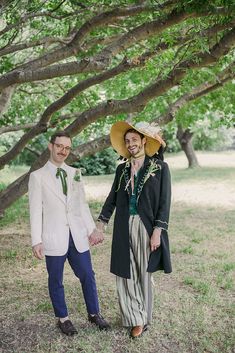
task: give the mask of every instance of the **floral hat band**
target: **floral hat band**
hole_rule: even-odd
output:
[[[151,157],[158,151],[161,146],[165,147],[166,145],[164,141],[161,136],[161,129],[158,125],[154,123],[140,122],[135,125],[131,125],[130,123],[123,121],[118,122],[114,123],[111,129],[110,136],[111,143],[113,147],[122,157],[129,158],[130,154],[126,147],[124,137],[128,130],[133,129],[140,133],[144,135],[146,139],[145,150],[146,154]]]

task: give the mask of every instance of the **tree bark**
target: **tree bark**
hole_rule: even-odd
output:
[[[55,9],[34,13],[23,10],[21,18],[8,22],[1,32],[4,45],[0,50],[0,54],[5,55],[41,45],[41,50],[29,50],[19,56],[19,62],[15,62],[14,68],[10,72],[6,69],[0,77],[0,88],[2,92],[0,99],[0,115],[6,112],[11,97],[13,85],[17,88],[19,84],[50,79],[87,72],[78,76],[76,85],[70,89],[61,97],[52,95],[58,99],[48,106],[35,124],[28,126],[26,131],[13,148],[0,158],[0,168],[16,157],[28,144],[32,139],[46,131],[51,127],[56,127],[57,116],[52,116],[85,90],[132,69],[143,68],[146,62],[151,58],[158,57],[161,52],[177,46],[176,53],[170,62],[166,61],[166,68],[155,70],[157,78],[151,77],[149,85],[146,80],[139,90],[118,99],[113,95],[107,96],[112,98],[106,101],[102,99],[96,105],[89,104],[86,111],[76,112],[72,123],[64,125],[72,137],[80,133],[83,129],[99,119],[120,114],[131,114],[141,112],[150,100],[164,94],[169,89],[179,84],[189,70],[211,65],[217,63],[219,59],[233,49],[235,44],[235,28],[231,29],[234,24],[234,19],[221,21],[213,20],[214,15],[218,16],[228,14],[228,6],[215,7],[210,10],[205,5],[205,11],[195,11],[191,3],[197,4],[196,0],[191,1],[190,8],[176,0],[170,0],[160,4],[152,5],[145,1],[140,0],[135,5],[119,7],[103,12],[85,13],[80,29],[74,21],[70,28],[65,27],[62,39],[56,38],[43,38],[36,40],[28,36],[28,23],[35,17],[45,16],[60,20],[64,16],[71,15],[66,11],[56,15]],[[234,77],[234,71],[232,71],[221,77],[217,75],[218,82],[214,82],[215,76],[209,83],[205,82],[170,105],[168,111],[163,115],[154,119],[162,125],[174,119],[179,109],[188,102],[215,89]],[[44,151],[27,173],[15,181],[0,193],[0,209],[5,209],[26,192],[29,173],[33,170],[41,167],[48,159],[48,152]],[[68,164],[78,158],[105,148],[110,144],[108,136],[99,139],[80,146],[68,160]],[[192,146],[192,137],[189,130],[184,131],[179,129],[178,133],[181,139],[181,145],[186,154],[189,161],[189,166],[193,166],[197,161]],[[87,48],[100,41],[100,36],[93,35],[94,30],[104,26],[117,27],[121,21],[119,30],[111,33],[112,39],[101,30],[101,35],[105,37],[99,48],[87,52]],[[1,123],[0,134],[24,128],[28,125],[20,125],[21,120],[10,120],[20,124],[16,126],[4,126],[4,115]],[[201,19],[198,27],[193,28],[187,19],[204,17],[212,19],[206,24],[212,27],[203,29]],[[160,35],[163,31],[183,22],[182,31],[177,31],[169,38]],[[144,13],[151,13],[151,19],[147,15],[145,20],[137,20],[136,26],[132,20],[130,26],[122,20]],[[205,46],[194,46],[199,36],[205,39]],[[7,4],[14,1],[0,1],[0,11],[6,8]],[[141,50],[129,50],[135,45],[142,46]],[[58,44],[51,46],[54,39]],[[155,47],[152,45],[157,35]],[[31,38],[28,42],[24,42],[27,38]],[[25,26],[27,31],[22,33]],[[76,61],[71,60],[75,55]],[[151,43],[147,41],[151,36]],[[222,31],[227,28],[231,31]],[[223,32],[217,35],[218,30]],[[58,6],[63,5],[63,0]]]
[[[33,164],[29,171],[20,177],[11,184],[4,190],[0,192],[0,218],[3,217],[5,209],[12,205],[15,201],[25,194],[28,190],[28,186],[29,176],[31,172],[43,166],[47,161],[49,157],[49,153],[46,149]],[[110,146],[110,139],[109,135],[106,135],[94,140],[87,143],[82,144],[73,151],[68,158],[66,162],[70,165],[81,158],[91,155],[104,149]]]
[[[188,167],[190,168],[194,168],[199,167],[199,164],[197,159],[196,154],[193,147],[192,140],[193,134],[188,128],[185,130],[179,125],[178,124],[177,137],[177,138],[181,146],[181,147],[185,154],[187,158],[188,162]]]
[[[0,94],[0,119],[4,113],[6,113],[10,104],[11,98],[14,93],[16,86],[17,85],[12,85],[3,90]]]
[[[209,53],[198,53],[193,60],[187,60],[182,62],[171,71],[166,79],[159,79],[154,83],[149,85],[136,95],[125,100],[110,100],[100,104],[94,108],[83,112],[75,121],[66,128],[67,132],[74,136],[83,130],[87,126],[101,117],[105,117],[108,115],[116,115],[120,113],[141,112],[150,100],[159,96],[179,83],[182,78],[186,75],[188,69],[192,68],[197,68],[210,65],[219,60],[219,58],[227,54],[234,45],[235,41],[235,28],[226,33],[211,49]],[[2,168],[19,154],[26,145],[31,140],[36,136],[46,131],[48,127],[51,115],[67,104],[74,96],[73,88],[62,97],[47,107],[38,123],[19,140],[11,150],[4,155],[0,157],[0,169]],[[80,91],[80,84],[75,89],[75,97]],[[84,82],[87,83],[89,79]]]
[[[181,108],[190,101],[194,100],[201,96],[205,95],[214,90],[219,88],[225,82],[229,79],[231,80],[234,76],[232,69],[234,64],[232,64],[221,73],[214,84],[211,82],[207,82],[196,87],[189,93],[179,98],[175,103],[170,105],[169,110],[163,115],[155,119],[154,118],[154,122],[160,122],[161,125],[165,124],[173,120],[180,108]],[[39,168],[43,166],[46,162],[49,156],[46,150],[37,160],[33,165],[29,171],[23,176],[19,178],[11,184],[4,190],[0,192],[0,217],[4,210],[10,206],[19,198],[24,195],[27,191],[27,187],[29,175],[30,172]],[[93,141],[80,145],[69,158],[67,163],[72,163],[78,159],[99,151],[104,149],[110,146],[109,134]],[[190,145],[187,150],[190,152]],[[179,129],[177,133],[180,133]],[[187,154],[191,155],[192,153]],[[197,160],[196,158],[193,160]]]
[[[10,85],[49,79],[67,75],[73,75],[86,72],[97,72],[107,70],[113,57],[134,44],[145,40],[155,35],[162,33],[164,30],[184,21],[189,18],[196,18],[206,16],[202,13],[187,13],[183,10],[180,12],[174,9],[164,20],[162,18],[140,25],[129,31],[104,48],[97,54],[89,59],[85,58],[77,62],[58,64],[61,61],[72,57],[78,53],[78,47],[83,44],[82,38],[92,29],[91,25],[100,24],[101,19],[99,15],[89,22],[84,24],[70,42],[61,47],[61,46],[38,58],[20,65],[15,69],[7,73],[0,76],[0,89],[2,90]],[[119,8],[119,13],[125,14],[130,13],[126,10],[122,13]],[[132,7],[131,12],[136,13]],[[103,15],[101,20],[105,21]],[[114,16],[111,10],[110,15]],[[118,17],[116,13],[114,18]],[[138,11],[140,10],[138,6]]]

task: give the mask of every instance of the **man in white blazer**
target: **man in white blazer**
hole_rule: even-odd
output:
[[[77,333],[76,329],[70,321],[64,295],[63,277],[64,264],[67,258],[69,263],[75,274],[80,280],[88,314],[88,320],[96,325],[101,329],[107,329],[110,327],[100,314],[95,278],[92,266],[89,248],[89,244],[94,245],[103,241],[103,235],[97,230],[88,205],[86,201],[83,183],[81,180],[81,175],[77,174],[77,170],[64,163],[71,150],[71,138],[64,132],[58,132],[52,136],[48,146],[50,153],[50,159],[43,167],[31,173],[29,181],[29,196],[31,232],[33,253],[39,259],[43,259],[45,254],[48,276],[48,282],[49,292],[55,315],[58,319],[58,325],[62,332],[70,336]]]

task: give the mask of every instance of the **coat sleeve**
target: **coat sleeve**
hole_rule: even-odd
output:
[[[157,227],[167,231],[168,229],[169,215],[170,211],[171,197],[171,180],[170,173],[168,165],[165,162],[162,168],[160,195],[159,206],[156,217],[154,221],[154,227]]]
[[[29,200],[30,216],[31,235],[32,241],[32,246],[36,245],[42,242],[42,196],[41,181],[39,175],[38,175],[33,172],[30,175],[28,187]]]
[[[115,177],[114,182],[113,182],[111,190],[103,206],[100,214],[97,220],[105,223],[108,224],[109,221],[113,213],[116,206],[116,201],[118,185],[118,168],[115,175]]]

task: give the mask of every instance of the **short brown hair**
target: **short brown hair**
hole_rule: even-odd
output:
[[[57,137],[66,137],[70,139],[72,141],[71,137],[70,136],[67,132],[63,131],[59,131],[55,133],[51,136],[50,141],[52,144],[54,143]]]
[[[127,130],[124,135],[124,141],[127,134],[128,132],[129,134],[129,132],[138,134],[141,138],[141,141],[145,136],[143,134],[133,128],[131,128]]]

